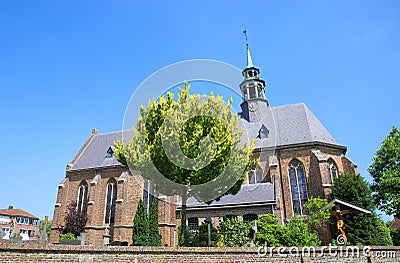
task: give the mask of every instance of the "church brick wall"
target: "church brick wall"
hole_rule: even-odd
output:
[[[88,263],[114,262],[125,263],[131,262],[138,263],[144,262],[165,263],[229,263],[266,262],[285,263],[306,262],[355,263],[359,262],[388,263],[396,263],[400,257],[400,247],[370,247],[368,251],[363,247],[355,247],[359,253],[352,254],[350,250],[346,255],[346,251],[343,247],[339,248],[325,249],[321,247],[315,247],[315,254],[307,255],[307,250],[302,254],[300,249],[297,257],[294,253],[289,254],[289,247],[279,254],[275,248],[271,254],[269,249],[268,253],[259,255],[257,248],[188,248],[162,247],[106,247],[84,246],[52,245],[0,244],[0,263],[21,262],[65,262]]]
[[[143,179],[138,172],[131,174],[127,168],[121,167],[95,170],[75,171],[68,172],[62,187],[59,188],[57,199],[57,206],[55,207],[50,240],[53,243],[57,243],[61,234],[59,229],[63,226],[68,204],[77,200],[80,185],[84,180],[88,185],[88,202],[87,206],[88,220],[85,229],[89,244],[98,245],[102,245],[103,236],[106,232],[106,228],[109,229],[112,240],[125,241],[131,243],[132,237],[132,227],[138,201],[142,198],[143,187]],[[110,227],[104,223],[107,189],[107,184],[112,177],[117,181],[117,191],[115,221],[114,226]],[[170,208],[168,204],[161,204],[159,211],[159,218],[160,222],[166,222],[175,226],[175,208]],[[129,175],[124,180],[120,179],[122,172],[128,172]],[[168,237],[166,237],[164,244],[172,245]],[[95,175],[101,175],[98,180],[94,181]],[[166,233],[171,230],[162,230]],[[169,225],[167,229],[172,228]]]
[[[72,201],[77,200],[79,186],[82,181],[86,181],[88,185],[88,210],[89,220],[86,227],[86,232],[90,243],[96,245],[102,244],[102,239],[107,227],[104,223],[104,214],[108,179],[113,178],[117,181],[117,196],[115,224],[113,229],[109,230],[114,240],[132,242],[132,225],[138,201],[142,196],[143,179],[138,172],[131,173],[123,166],[114,168],[103,168],[98,170],[68,171],[62,186],[59,187],[56,205],[54,212],[52,231],[50,241],[57,244],[60,234],[58,230],[64,223],[67,205]],[[259,215],[274,212],[282,225],[289,219],[293,218],[292,200],[288,170],[290,162],[295,159],[301,162],[304,168],[307,186],[308,195],[325,198],[330,192],[330,181],[326,159],[332,159],[338,169],[338,173],[356,171],[356,166],[344,156],[345,150],[323,146],[299,146],[289,148],[282,148],[275,151],[277,162],[269,163],[272,152],[255,153],[255,158],[261,157],[259,164],[267,181],[275,183],[276,204],[273,208],[269,206],[246,208],[226,208],[203,210],[189,210],[186,218],[195,217],[200,218],[199,223],[203,222],[206,217],[211,216],[216,226],[227,215],[236,215],[240,218],[245,214],[253,213]],[[180,223],[176,218],[176,200],[167,200],[171,198],[162,196],[159,205],[159,228],[162,235],[162,244],[172,246],[176,243],[177,227]],[[319,150],[323,155],[325,159],[321,160],[316,157],[312,150]],[[123,181],[119,179],[123,172],[129,172],[129,176]],[[100,179],[94,184],[92,182],[96,175],[100,173]]]

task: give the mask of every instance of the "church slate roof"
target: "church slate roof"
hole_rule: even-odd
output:
[[[72,165],[69,171],[99,168],[104,167],[122,166],[123,165],[116,160],[115,156],[109,157],[107,151],[111,146],[113,149],[114,141],[117,140],[122,140],[123,135],[125,138],[125,140],[129,140],[133,136],[133,131],[117,131],[108,133],[100,134],[96,134],[91,140]]]
[[[260,121],[256,123],[249,123],[246,119],[242,118],[239,123],[239,128],[245,128],[246,132],[243,135],[243,141],[250,141],[256,138],[256,149],[272,147],[285,147],[310,143],[318,143],[325,144],[346,149],[346,146],[340,146],[303,102],[296,104],[273,107],[269,107],[269,115],[260,110]],[[132,137],[132,131],[117,131],[108,133],[94,135],[90,141],[72,164],[68,171],[100,168],[104,167],[121,166],[114,156],[107,158],[107,150],[112,147],[116,139],[121,140],[123,135],[127,141]],[[271,136],[266,139],[259,138],[259,134],[262,124],[266,126]]]
[[[345,149],[345,147],[338,144],[332,136],[304,103],[297,103],[299,104],[294,104],[267,108],[270,110],[260,112],[257,117],[259,121],[257,122],[250,122],[243,118],[241,120],[239,124],[240,127],[245,128],[244,141],[250,141],[255,138],[256,140],[255,148],[283,147],[293,145],[305,144],[315,142],[331,145]],[[263,124],[268,128],[271,135],[269,139],[261,139],[258,135]]]
[[[223,207],[226,208],[231,206],[236,207],[253,206],[275,204],[275,198],[274,183],[260,183],[258,184],[250,184],[242,185],[240,191],[235,195],[226,195],[221,197],[219,201],[214,201],[210,204],[204,203],[198,201],[193,197],[188,198],[187,203],[187,210],[211,209]]]

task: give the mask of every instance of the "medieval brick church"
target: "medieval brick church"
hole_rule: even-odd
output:
[[[261,214],[270,213],[276,214],[281,224],[295,215],[303,215],[303,204],[312,196],[324,198],[330,191],[333,179],[343,172],[356,173],[356,165],[345,156],[347,148],[336,141],[304,103],[271,107],[265,94],[265,81],[259,78],[260,70],[253,65],[249,49],[247,46],[247,66],[242,72],[244,79],[239,85],[243,96],[241,119],[238,128],[245,129],[242,141],[256,141],[255,157],[260,159],[258,165],[249,171],[241,190],[235,195],[227,195],[209,204],[199,202],[193,198],[189,198],[187,204],[187,223],[190,229],[195,230],[209,216],[216,224],[225,218],[238,217],[247,222],[257,219]],[[76,200],[78,210],[87,210],[88,220],[85,230],[90,244],[101,245],[104,236],[110,235],[112,240],[131,242],[133,220],[139,199],[143,199],[148,209],[153,201],[154,186],[142,178],[139,172],[131,171],[117,161],[113,154],[113,145],[115,140],[122,140],[122,131],[100,134],[94,128],[91,134],[71,162],[67,165],[65,176],[58,186],[58,193],[55,207],[50,241],[57,244],[63,224],[68,204]],[[158,196],[159,212],[159,228],[162,235],[162,244],[168,246],[177,246],[177,228],[179,221],[179,207],[164,201],[164,196]]]

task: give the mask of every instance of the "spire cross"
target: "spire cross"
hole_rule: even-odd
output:
[[[247,31],[245,28],[243,32],[244,33],[246,42],[246,48],[248,48],[248,44]]]

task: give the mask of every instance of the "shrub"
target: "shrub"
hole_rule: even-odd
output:
[[[245,223],[237,218],[233,218],[231,219],[226,219],[222,222],[220,226],[221,240],[224,245],[224,246],[233,247],[240,247],[246,245],[249,240],[250,227],[250,223]]]
[[[75,235],[73,233],[69,232],[70,233],[63,234],[60,238],[59,240],[75,240],[77,239]]]

